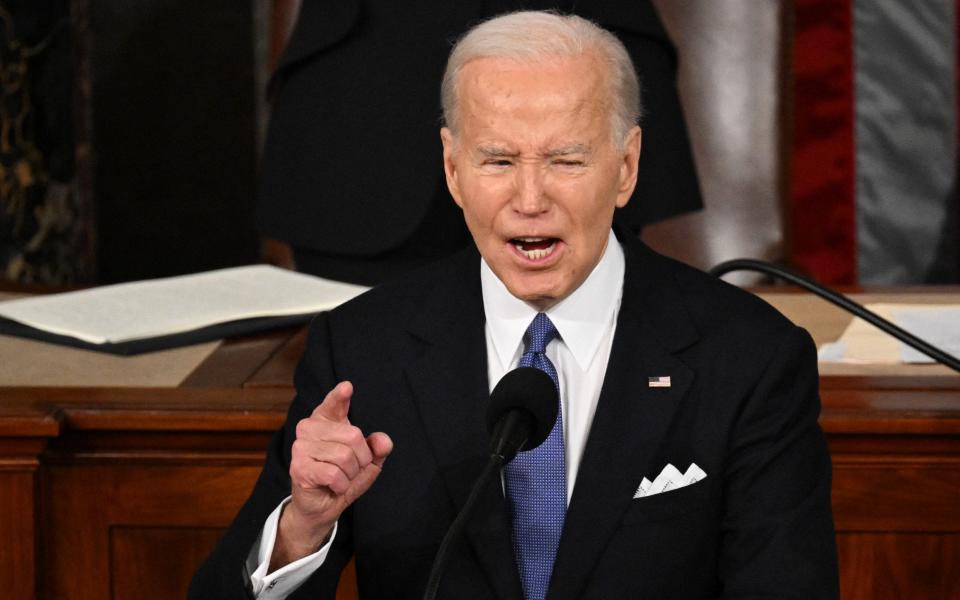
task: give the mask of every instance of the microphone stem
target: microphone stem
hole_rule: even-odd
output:
[[[434,561],[423,598],[427,600],[435,600],[443,570],[452,541],[462,530],[467,517],[480,495],[481,489],[492,474],[498,473],[503,464],[503,457],[497,454],[492,454],[484,469],[474,485],[465,503],[451,525],[443,539]]]
[[[914,335],[843,295],[780,266],[753,259],[736,259],[721,263],[708,272],[717,277],[733,271],[744,270],[758,271],[790,282],[801,287],[842,308],[873,325],[889,335],[901,341],[938,362],[960,373],[960,359]]]

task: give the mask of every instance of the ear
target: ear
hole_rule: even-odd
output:
[[[619,177],[619,184],[616,205],[619,209],[629,202],[637,181],[638,171],[638,165],[641,147],[642,132],[639,126],[634,126],[628,133],[625,141]]]
[[[443,149],[443,160],[446,182],[451,195],[458,206],[463,207],[459,186],[457,165],[455,160],[457,151],[457,141],[452,132],[448,127],[442,127],[440,133]]]

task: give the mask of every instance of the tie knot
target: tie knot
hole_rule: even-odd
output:
[[[546,347],[552,339],[556,338],[558,333],[555,326],[545,313],[538,313],[528,327],[524,335],[524,340],[527,353],[544,353]]]

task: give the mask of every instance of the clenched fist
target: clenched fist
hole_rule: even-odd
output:
[[[378,476],[384,461],[393,448],[392,440],[384,433],[373,433],[367,436],[349,422],[348,415],[353,388],[350,382],[342,381],[331,391],[309,417],[300,421],[297,426],[290,467],[292,500],[283,510],[269,570],[272,571],[316,551],[326,540],[343,511],[369,488]]]

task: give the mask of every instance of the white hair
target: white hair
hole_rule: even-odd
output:
[[[639,81],[632,61],[621,41],[613,34],[590,21],[575,15],[562,15],[552,11],[520,11],[504,14],[483,22],[469,30],[454,46],[449,57],[441,86],[441,97],[444,123],[456,134],[459,126],[458,101],[460,72],[468,62],[482,58],[500,58],[528,62],[535,62],[559,58],[574,57],[595,52],[607,67],[606,73],[612,109],[611,126],[615,145],[622,147],[628,133],[637,123],[642,113]]]

